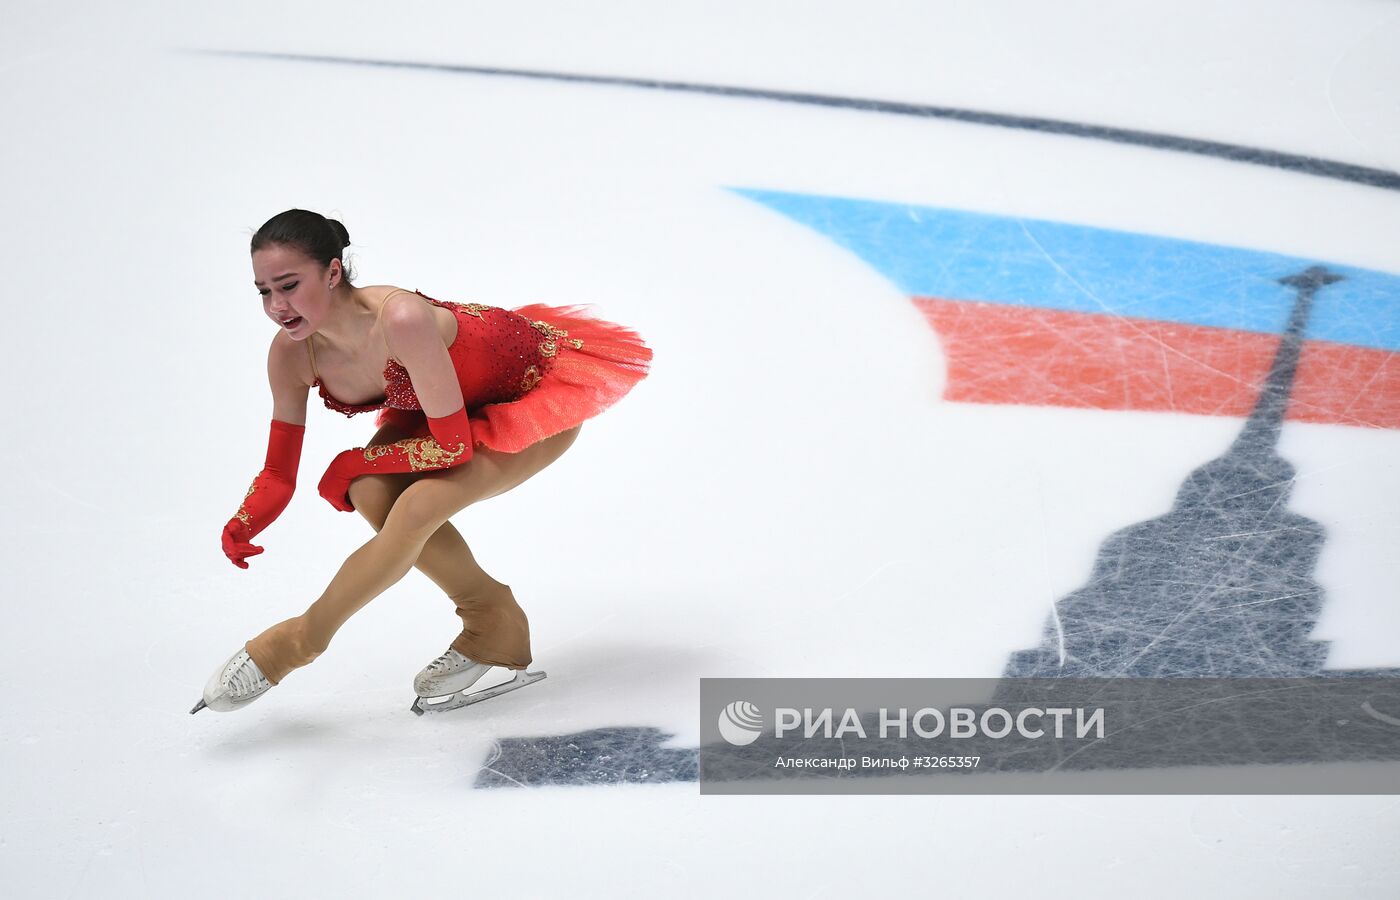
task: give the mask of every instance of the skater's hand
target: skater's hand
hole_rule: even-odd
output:
[[[355,509],[348,495],[349,486],[355,476],[362,473],[357,471],[356,457],[363,458],[363,449],[351,449],[338,454],[329,465],[318,486],[318,491],[336,510],[354,513]]]
[[[390,443],[351,448],[340,453],[332,460],[318,486],[319,494],[336,509],[351,513],[356,509],[349,496],[349,489],[356,478],[372,475],[440,470],[468,462],[473,456],[473,441],[468,413],[464,406],[455,412],[443,417],[426,416],[427,430],[414,432],[413,436]],[[440,341],[435,335],[432,341],[440,345]]]
[[[248,526],[235,517],[226,524],[222,534],[222,545],[225,553],[232,563],[240,568],[245,569],[249,568],[246,558],[262,553],[265,548],[251,544]]]
[[[290,501],[294,493],[304,426],[275,419],[270,424],[269,445],[265,464],[247,490],[236,514],[227,522],[222,535],[222,547],[231,562],[240,568],[247,569],[246,558],[262,553],[264,548],[252,544],[251,540],[278,518]]]

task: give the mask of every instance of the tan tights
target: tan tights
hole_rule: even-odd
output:
[[[508,491],[552,463],[574,442],[582,426],[577,426],[513,454],[477,447],[469,463],[432,473],[364,476],[353,481],[348,496],[378,533],[348,557],[321,596],[302,614],[274,625],[246,643],[246,650],[267,678],[276,685],[291,671],[311,662],[326,650],[334,633],[351,617],[415,566],[441,588],[455,604],[464,628],[450,646],[476,661],[520,670],[531,663],[528,621],[508,586],[495,580],[479,566],[463,538],[448,519],[466,506]],[[370,443],[388,443],[402,437],[386,426]]]

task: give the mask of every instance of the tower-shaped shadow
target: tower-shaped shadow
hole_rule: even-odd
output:
[[[1275,452],[1315,293],[1342,277],[1316,266],[1279,282],[1296,290],[1297,297],[1279,347],[1255,407],[1228,452],[1191,472],[1167,515],[1120,530],[1104,541],[1089,584],[1057,602],[1039,646],[1013,654],[1003,674],[1003,679],[1099,679],[1112,677],[1205,678],[1265,678],[1348,677],[1332,685],[1353,685],[1362,690],[1347,709],[1370,697],[1360,676],[1400,677],[1400,669],[1323,670],[1329,645],[1311,638],[1324,597],[1312,574],[1325,537],[1321,524],[1286,509],[1295,469]],[[653,728],[613,727],[554,737],[503,740],[498,758],[478,775],[477,786],[632,783],[697,779],[697,750],[660,747],[668,736]],[[1054,768],[1137,768],[1392,759],[1388,733],[1322,729],[1305,714],[1288,720],[1311,723],[1312,729],[1265,723],[1254,739],[1207,746],[1175,740],[1179,720],[1153,711],[1148,720],[1127,730],[1110,754],[1051,760]],[[790,748],[766,734],[741,753],[716,743],[712,777],[772,780],[803,775],[771,768],[775,752]],[[963,752],[988,754],[996,770],[1033,771],[1050,764],[1029,752],[993,757],[998,741],[970,742]],[[996,687],[993,703],[1041,690],[1034,682],[1005,680]],[[901,739],[861,744],[872,752],[921,752],[918,743]],[[1296,691],[1283,694],[1305,710],[1316,698]],[[1372,711],[1368,727],[1400,720]],[[876,770],[853,773],[856,778],[887,774]],[[1088,690],[1102,701],[1103,687]]]
[[[1097,558],[1089,584],[1057,602],[1039,646],[1013,654],[1003,677],[1302,677],[1322,672],[1329,644],[1309,638],[1324,598],[1312,575],[1326,533],[1320,524],[1286,509],[1295,469],[1275,451],[1315,293],[1342,277],[1316,266],[1279,281],[1297,291],[1296,301],[1260,396],[1240,435],[1225,454],[1195,469],[1180,488],[1170,513],[1121,530],[1106,540]],[[1353,675],[1393,674],[1395,670],[1350,670]]]

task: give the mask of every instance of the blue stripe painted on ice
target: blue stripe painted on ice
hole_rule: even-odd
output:
[[[1308,338],[1393,351],[1400,350],[1400,276],[1318,260],[1107,229],[951,209],[732,187],[737,192],[823,234],[859,256],[910,295],[991,302],[1085,313],[1101,313],[1267,333],[1283,332],[1295,294],[1276,280],[1319,264],[1347,278],[1317,293],[1308,328]]]

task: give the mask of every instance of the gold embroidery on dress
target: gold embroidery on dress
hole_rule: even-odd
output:
[[[246,499],[253,494],[256,487],[256,477],[253,482],[249,487],[245,495],[244,499],[234,517],[246,525],[250,525],[250,515],[246,508]]]
[[[522,390],[527,392],[534,388],[540,381],[542,377],[535,365],[530,365],[525,371],[522,380]]]
[[[568,336],[568,331],[554,326],[541,320],[532,320],[530,325],[543,333],[550,338],[556,338]]]
[[[529,324],[546,336],[539,346],[541,355],[547,358],[556,356],[558,348],[557,339],[567,337],[568,331],[541,320],[532,320]],[[565,342],[577,349],[582,349],[584,341],[577,339],[569,339]]]
[[[465,312],[478,318],[485,319],[481,314],[484,310],[495,308],[489,305],[477,303],[466,303],[464,304],[456,304]]]

